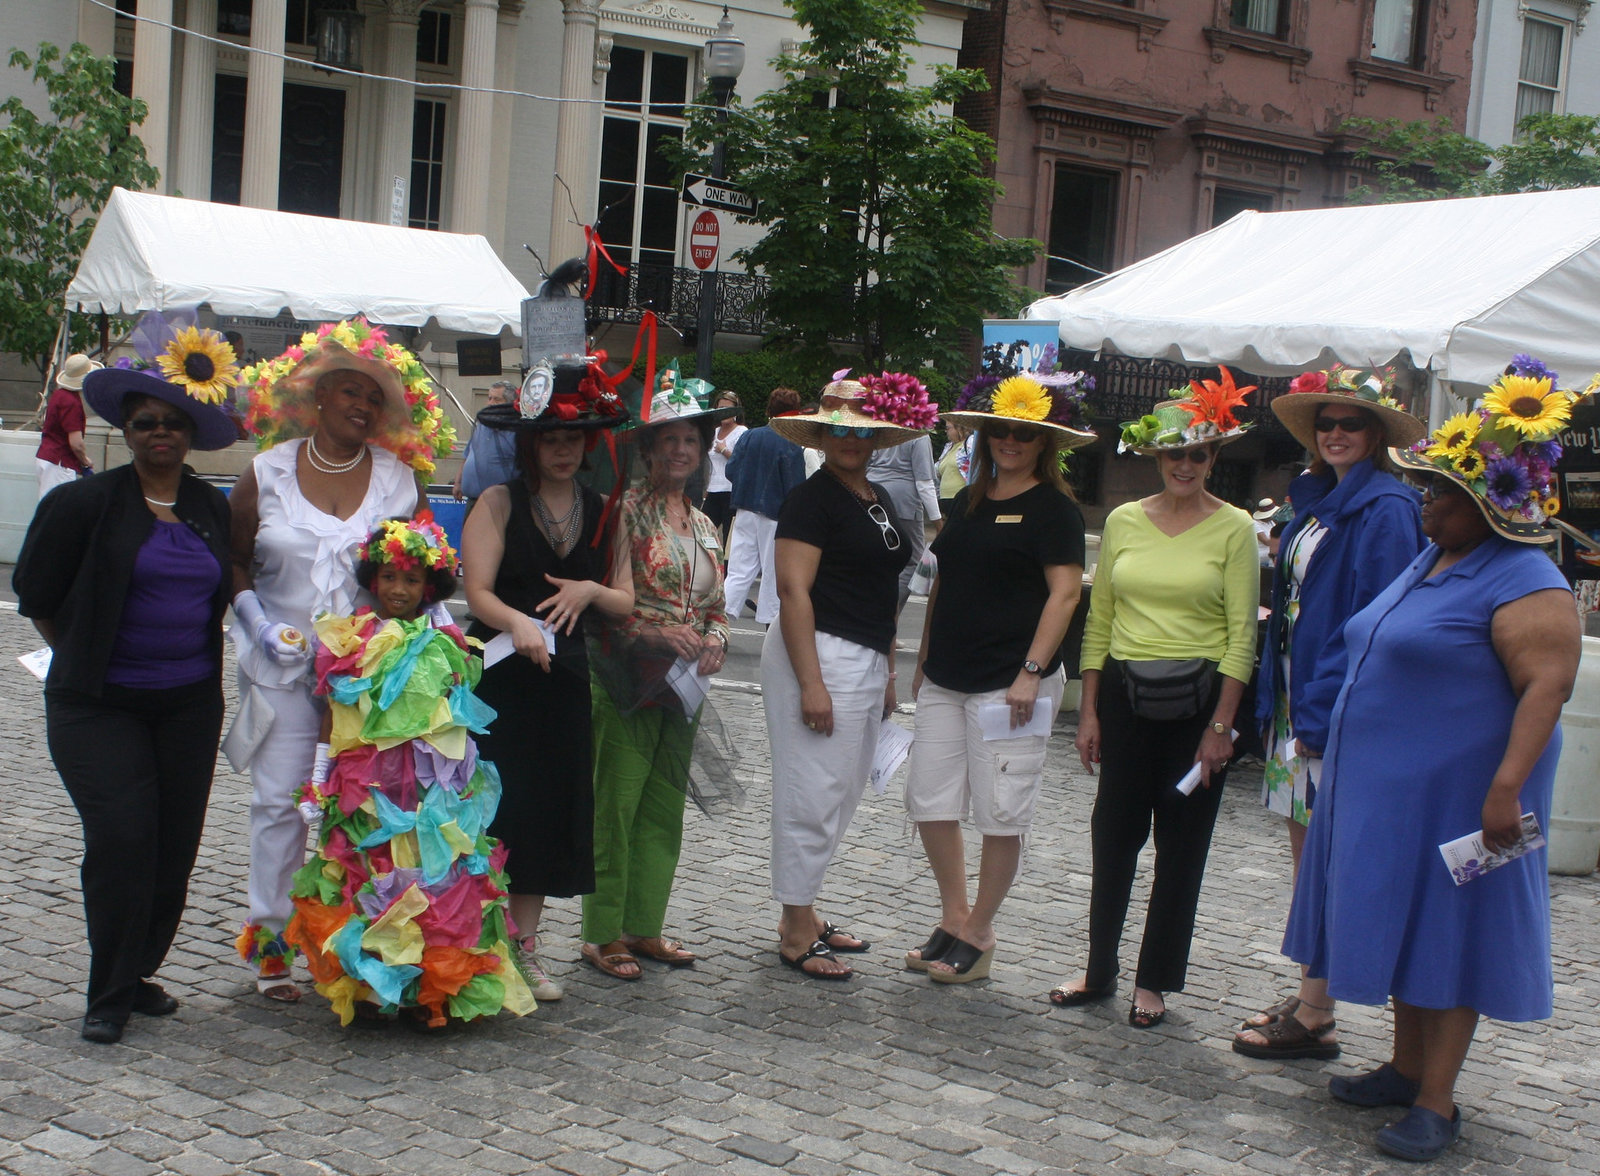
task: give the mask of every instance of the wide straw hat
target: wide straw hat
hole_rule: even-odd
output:
[[[1452,416],[1429,436],[1404,449],[1390,448],[1390,457],[1403,469],[1441,474],[1468,492],[1495,533],[1518,543],[1539,544],[1555,541],[1554,527],[1573,532],[1554,518],[1560,508],[1555,468],[1563,449],[1556,437],[1567,424],[1578,394],[1555,388],[1556,374],[1525,356],[1518,356],[1511,373],[1501,377],[1471,410]]]
[[[943,413],[942,418],[975,430],[987,423],[1001,421],[1041,428],[1056,449],[1067,450],[1091,444],[1098,439],[1093,431],[1083,426],[1082,401],[1087,381],[1083,372],[1039,377],[1032,374],[1017,374],[998,381],[981,376],[968,384],[956,409]]]
[[[1422,439],[1426,432],[1424,423],[1401,407],[1389,394],[1390,382],[1378,371],[1353,369],[1337,366],[1326,371],[1304,373],[1293,380],[1288,391],[1271,401],[1271,409],[1288,431],[1313,455],[1317,454],[1315,420],[1319,409],[1325,405],[1348,405],[1363,409],[1378,421],[1384,432],[1383,444],[1388,447],[1405,448]]]
[[[57,375],[55,382],[57,386],[76,391],[82,390],[84,379],[90,372],[101,369],[104,365],[79,352],[67,357]]]
[[[938,421],[937,409],[928,396],[926,387],[914,377],[897,372],[863,376],[860,380],[847,379],[848,369],[835,373],[834,379],[823,388],[816,412],[781,416],[768,421],[772,429],[783,437],[806,448],[819,448],[832,428],[871,429],[874,449],[891,448],[925,435]]]
[[[1249,426],[1236,420],[1232,409],[1244,406],[1248,394],[1256,390],[1256,386],[1237,387],[1230,369],[1219,365],[1220,380],[1191,380],[1189,386],[1171,389],[1166,400],[1157,403],[1150,412],[1137,421],[1124,423],[1118,450],[1152,457],[1164,451],[1186,449],[1202,445],[1225,445],[1242,437]]]

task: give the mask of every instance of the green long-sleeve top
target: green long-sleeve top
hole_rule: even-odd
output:
[[[1226,505],[1176,537],[1166,535],[1150,519],[1137,500],[1115,508],[1106,520],[1082,646],[1080,670],[1101,670],[1108,655],[1121,661],[1202,658],[1218,661],[1220,673],[1247,683],[1252,671],[1259,602],[1259,566],[1252,518],[1240,509]]]

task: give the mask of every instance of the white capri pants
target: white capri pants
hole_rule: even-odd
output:
[[[270,700],[274,715],[273,724],[249,764],[252,784],[248,894],[249,921],[281,933],[294,910],[289,893],[294,873],[305,863],[307,828],[297,808],[299,790],[311,776],[323,713],[313,698],[310,683],[299,682],[286,687],[255,686]],[[239,683],[241,693],[252,686],[241,673]]]
[[[767,630],[761,660],[761,685],[773,767],[771,874],[773,899],[784,905],[807,906],[815,902],[829,865],[867,785],[875,753],[889,666],[888,656],[834,635],[818,632],[815,641],[824,683],[833,701],[833,734],[829,737],[806,728],[801,714],[801,692],[778,624]]]
[[[779,609],[775,569],[775,536],[777,521],[753,510],[743,509],[736,513],[730,531],[728,565],[724,586],[727,614],[730,620],[738,619],[743,611],[751,586],[759,576],[760,586],[756,601],[755,619],[759,624],[769,625],[776,619]]]
[[[970,694],[949,690],[925,679],[916,700],[915,728],[905,791],[905,807],[912,822],[961,821],[970,809],[973,827],[984,836],[1026,836],[1030,828],[1042,782],[1047,735],[984,741],[977,716],[982,705],[1005,702],[1006,689]],[[1064,689],[1064,674],[1059,670],[1041,681],[1036,706],[1051,705],[1057,712]]]

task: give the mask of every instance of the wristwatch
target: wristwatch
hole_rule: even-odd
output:
[[[1036,676],[1042,674],[1042,668],[1039,663],[1031,659],[1027,659],[1023,664],[1023,670],[1028,673]]]
[[[1222,723],[1218,721],[1212,721],[1209,725],[1212,731],[1218,734],[1228,734],[1228,728]]]

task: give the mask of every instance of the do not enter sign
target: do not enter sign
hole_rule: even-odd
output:
[[[714,212],[705,209],[697,215],[692,225],[690,239],[690,258],[697,269],[706,270],[712,266],[717,256],[720,232],[718,217]]]

